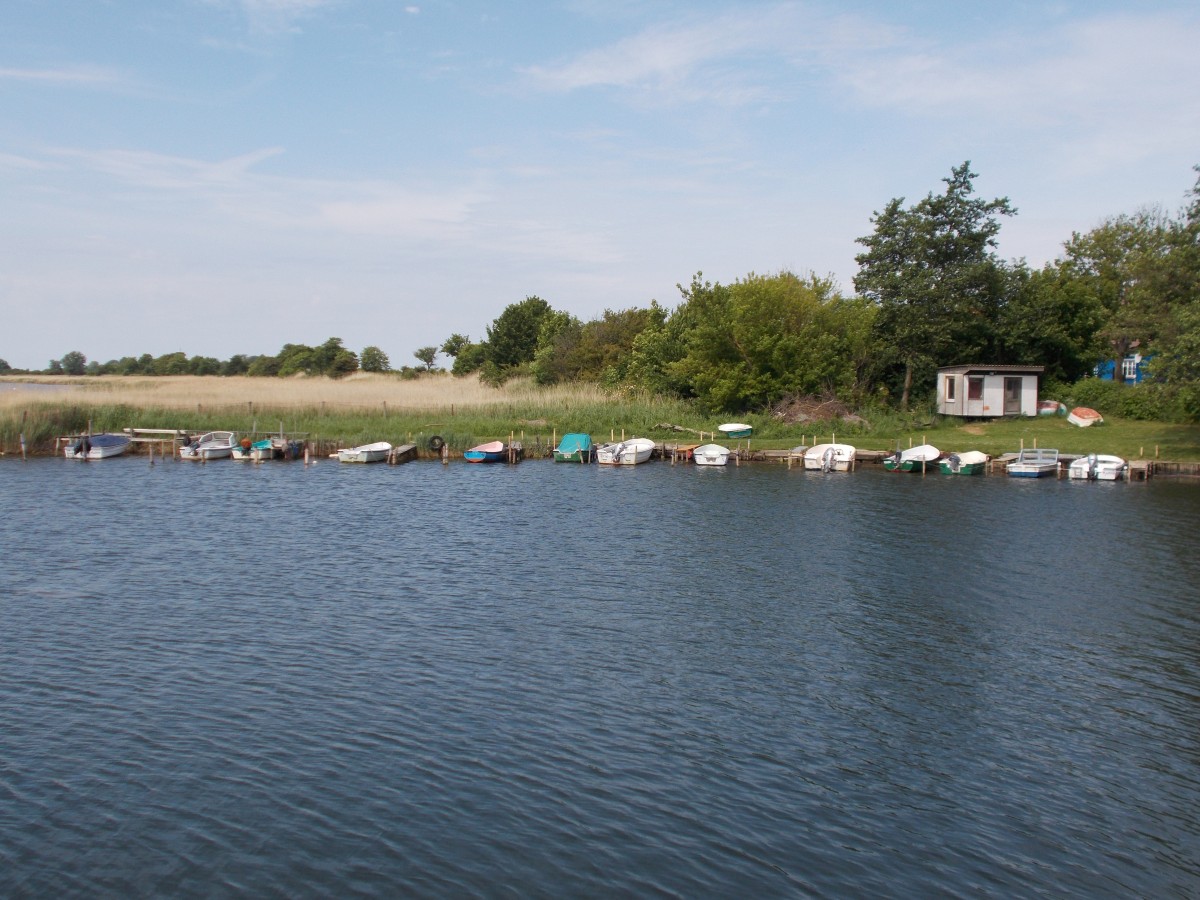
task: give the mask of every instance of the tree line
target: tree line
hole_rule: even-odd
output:
[[[687,397],[714,411],[750,411],[794,395],[832,396],[852,405],[888,405],[905,409],[932,396],[938,367],[964,363],[1042,365],[1049,382],[1068,385],[1091,374],[1100,360],[1114,360],[1114,379],[1124,380],[1122,361],[1133,350],[1148,359],[1149,380],[1176,399],[1188,417],[1200,419],[1200,177],[1177,214],[1153,208],[1112,216],[1090,231],[1073,233],[1056,259],[1039,268],[998,258],[996,244],[1002,220],[1018,214],[1007,198],[976,197],[969,161],[943,179],[944,188],[910,204],[896,197],[871,216],[872,232],[861,237],[853,294],[845,295],[831,279],[788,272],[748,275],[729,284],[710,282],[699,272],[680,291],[679,305],[609,310],[586,322],[535,295],[506,307],[477,342],[455,332],[440,345],[413,351],[421,365],[398,370],[408,376],[435,369],[438,352],[452,359],[452,374],[476,374],[492,384],[523,374],[542,384],[584,380]],[[343,375],[353,371],[393,372],[384,351],[370,346],[357,355],[332,337],[318,348],[288,343],[274,356],[235,356],[225,362],[181,353],[90,363],[77,351],[51,362],[49,370],[72,374]]]

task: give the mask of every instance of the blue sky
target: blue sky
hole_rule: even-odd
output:
[[[586,320],[610,309],[679,302],[676,286],[698,271],[719,282],[784,269],[830,275],[851,293],[857,237],[871,233],[870,215],[896,196],[919,200],[959,163],[971,159],[980,196],[1008,196],[1019,214],[1002,225],[999,253],[1038,265],[1055,257],[1072,232],[1155,203],[1174,213],[1194,182],[1200,149],[1200,8],[1193,2],[645,2],[477,2],[473,0],[4,0],[0,12],[0,356],[14,366],[37,368],[73,349],[99,361],[145,352],[216,356],[277,352],[284,343],[318,344],[335,335],[354,351],[377,344],[397,367],[457,331],[478,340],[504,307],[534,294]]]

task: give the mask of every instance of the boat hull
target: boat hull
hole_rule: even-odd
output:
[[[804,451],[804,469],[811,471],[836,472],[847,472],[851,469],[855,459],[856,450],[853,446],[842,444],[818,444]]]
[[[634,438],[627,441],[607,443],[596,448],[596,460],[599,465],[636,465],[648,461],[654,449],[654,443],[647,439]]]
[[[592,442],[590,436],[585,434],[566,434],[554,450],[553,457],[554,461],[562,462],[590,463],[593,458]]]
[[[1068,477],[1073,480],[1117,481],[1127,478],[1128,470],[1128,462],[1119,456],[1093,454],[1074,460],[1068,467]]]
[[[692,449],[692,461],[699,466],[723,466],[727,465],[730,454],[729,448],[714,444],[708,444]]]
[[[339,462],[362,464],[382,462],[386,460],[392,449],[392,444],[385,442],[378,442],[373,444],[338,450],[336,456]]]
[[[741,423],[726,423],[717,427],[726,436],[730,438],[749,438],[752,434],[752,426]]]
[[[1094,424],[1102,422],[1103,418],[1099,413],[1092,409],[1083,407],[1075,407],[1067,416],[1068,422],[1079,427],[1089,427]]]
[[[230,457],[237,442],[235,432],[211,432],[201,436],[187,445],[179,448],[179,455],[180,459],[203,461]]]
[[[484,463],[499,462],[505,459],[507,448],[503,441],[494,441],[474,447],[464,452],[464,458],[467,462],[476,463]]]
[[[896,453],[884,460],[884,468],[888,471],[896,471],[913,473],[939,472],[938,463],[941,453],[937,448],[930,445],[921,445],[901,452]]]
[[[126,435],[104,434],[82,437],[63,449],[66,458],[71,459],[97,460],[118,456],[127,452],[131,442]]]
[[[952,453],[939,461],[939,471],[943,474],[961,476],[971,476],[983,474],[989,458],[984,453],[977,451],[968,451],[963,453]]]

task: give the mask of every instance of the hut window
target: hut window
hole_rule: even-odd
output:
[[[952,403],[956,401],[956,379],[952,376],[946,376],[945,381],[945,400]]]
[[[984,379],[981,377],[970,377],[968,380],[968,400],[983,400],[983,395]]]

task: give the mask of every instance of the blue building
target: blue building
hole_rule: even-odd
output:
[[[1125,357],[1121,362],[1125,382],[1132,384],[1141,383],[1146,376],[1145,370],[1148,357],[1144,357],[1139,353],[1133,353]],[[1110,381],[1114,380],[1115,361],[1110,358],[1097,364],[1094,369],[1094,373],[1097,378]]]

